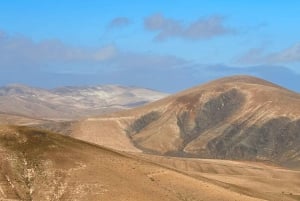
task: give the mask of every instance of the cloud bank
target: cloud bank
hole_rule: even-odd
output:
[[[11,36],[1,31],[0,38],[0,85],[15,82],[22,82],[37,86],[52,87],[59,85],[89,84],[110,83],[117,83],[127,85],[143,85],[150,88],[158,88],[166,78],[172,71],[175,79],[177,70],[189,62],[184,59],[169,55],[161,55],[157,54],[132,52],[120,49],[114,45],[109,45],[97,48],[79,47],[75,47],[64,43],[58,40],[45,40],[36,42],[27,37],[18,35]],[[171,87],[171,85],[165,85],[164,90]],[[152,84],[157,82],[157,86]]]
[[[58,40],[45,40],[38,42],[36,42],[27,37],[18,35],[12,36],[6,34],[3,31],[0,35],[0,68],[20,68],[29,67],[33,68],[38,67],[44,67],[47,65],[58,63],[64,63],[87,62],[97,62],[106,61],[111,59],[117,54],[117,50],[114,46],[110,45],[98,48],[89,48],[75,47],[66,44]]]
[[[165,55],[153,54],[145,52],[133,52],[120,49],[114,45],[109,45],[97,48],[78,47],[74,47],[57,40],[45,40],[37,42],[33,41],[29,38],[22,36],[11,36],[2,31],[0,34],[0,85],[18,82],[41,87],[53,87],[65,85],[83,85],[110,84],[132,85],[151,88],[168,92],[176,92],[220,77],[241,74],[245,74],[257,76],[268,80],[293,90],[300,92],[300,75],[290,69],[283,66],[265,65],[245,67],[220,65],[203,65],[172,55]],[[277,61],[298,61],[297,46],[275,54]],[[259,59],[261,54],[254,51],[252,54],[257,54]]]
[[[190,40],[199,40],[210,39],[215,37],[234,33],[234,30],[225,26],[224,23],[224,17],[219,16],[215,15],[205,18],[201,18],[189,24],[185,24],[180,21],[165,17],[161,14],[155,14],[148,17],[144,20],[144,27],[148,30],[154,32],[158,32],[154,39],[156,41],[164,41],[170,38],[180,38]]]
[[[255,48],[251,49],[239,58],[237,60],[238,63],[247,64],[253,64],[266,63],[270,64],[285,63],[293,63],[300,62],[300,43],[297,43],[287,48],[280,51],[268,53],[265,52],[267,51],[263,48]]]

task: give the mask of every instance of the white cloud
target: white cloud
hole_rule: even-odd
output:
[[[219,36],[234,33],[233,29],[229,28],[224,25],[224,18],[216,15],[205,18],[201,18],[189,24],[185,24],[177,20],[166,18],[161,14],[155,14],[148,17],[144,20],[144,25],[147,30],[159,33],[155,37],[155,41],[163,41],[169,38],[176,37],[191,40],[199,40],[208,39]]]
[[[58,40],[45,40],[38,42],[32,41],[30,38],[22,36],[10,36],[1,31],[0,38],[0,67],[4,67],[9,68],[9,67],[34,66],[39,66],[48,65],[52,63],[72,63],[85,61],[92,62],[97,62],[109,60],[114,57],[117,53],[117,48],[112,45],[96,48],[75,47],[64,43]]]
[[[78,47],[74,47],[57,40],[45,40],[38,42],[33,42],[30,38],[22,36],[10,36],[4,33],[0,35],[0,73],[6,70],[10,71],[15,69],[16,73],[25,69],[40,70],[55,73],[60,73],[65,72],[72,73],[83,73],[88,72],[92,73],[103,72],[138,72],[149,71],[157,72],[161,69],[166,69],[165,71],[182,66],[183,66],[189,62],[185,60],[171,55],[160,55],[156,54],[131,52],[119,49],[114,45],[109,45],[97,48]]]

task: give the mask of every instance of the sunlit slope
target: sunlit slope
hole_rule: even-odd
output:
[[[198,178],[223,187],[230,190],[251,196],[272,201],[295,201],[300,199],[300,171],[290,170],[275,166],[267,165],[263,163],[244,161],[237,161],[209,159],[197,159],[161,156],[138,154],[138,156],[156,163],[162,165],[181,171],[195,178]]]
[[[0,127],[0,200],[98,200],[116,201],[119,200],[138,201],[149,200],[176,200],[180,201],[185,200],[259,200],[221,187],[212,183],[191,177],[169,169],[141,160],[130,157],[93,145],[66,137],[38,130],[30,129],[23,127]]]

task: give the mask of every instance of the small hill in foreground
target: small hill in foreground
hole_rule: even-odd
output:
[[[166,201],[201,200],[205,201],[212,200],[225,200],[229,201],[234,200],[255,201],[260,199],[244,195],[222,187],[204,180],[194,178],[185,174],[130,156],[119,153],[97,146],[67,137],[24,127],[0,127],[0,200],[10,201],[15,200],[51,201],[72,200],[82,201],[91,200],[117,201],[121,200],[136,201],[164,200]]]

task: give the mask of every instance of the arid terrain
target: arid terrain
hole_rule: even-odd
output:
[[[208,159],[199,159],[158,156],[152,155],[137,154],[137,156],[155,163],[161,165],[165,166],[184,173],[190,176],[225,188],[226,189],[253,197],[271,201],[282,200],[300,200],[300,171],[290,170],[277,166],[272,166],[267,164],[247,161],[239,161]]]
[[[14,84],[3,87],[0,87],[0,112],[4,113],[43,119],[66,120],[76,119],[93,115],[97,115],[122,109],[127,109],[160,99],[166,96],[167,94],[148,89],[133,87],[127,87],[115,85],[104,85],[85,87],[63,87],[50,90],[35,88],[18,84]]]
[[[292,1],[182,0],[163,1],[77,0],[23,0],[18,1],[0,0],[0,201],[300,201],[300,25],[300,1]]]
[[[19,115],[15,115],[11,114],[3,113],[0,112],[0,125],[36,125],[50,123],[50,124],[57,123],[57,121],[54,122],[36,118]]]
[[[6,113],[1,113],[0,140],[0,200],[111,200],[145,201],[153,200],[204,201],[212,200],[229,201],[267,200],[272,201],[295,201],[300,199],[300,95],[266,81],[251,76],[235,76],[221,79],[202,85],[136,108],[97,116],[90,115],[90,117],[73,121],[52,120]]]
[[[248,76],[235,76],[214,81],[179,93],[141,107],[98,117],[92,117],[72,124],[68,135],[87,141],[121,150],[141,151],[160,155],[204,158],[261,161],[269,162],[296,169],[300,167],[300,95],[263,80]]]
[[[159,200],[176,200],[180,201],[191,200],[195,201],[222,200],[243,200],[245,201],[264,200],[257,198],[245,195],[233,189],[227,189],[215,183],[208,180],[192,176],[131,156],[115,152],[105,148],[93,145],[67,137],[38,130],[29,129],[24,127],[1,127],[0,132],[0,155],[1,159],[0,168],[0,200],[8,200],[100,200],[126,200],[130,201]],[[290,197],[283,194],[284,197]]]

